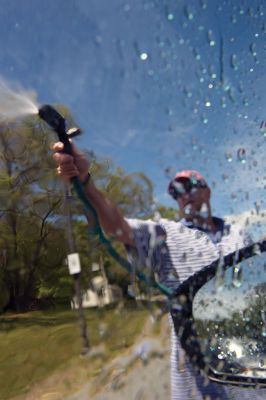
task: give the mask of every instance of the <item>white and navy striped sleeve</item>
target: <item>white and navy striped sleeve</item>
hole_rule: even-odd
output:
[[[134,259],[134,263],[140,266],[144,266],[154,270],[157,268],[160,263],[160,247],[164,242],[166,238],[166,233],[164,229],[161,225],[150,220],[145,221],[141,220],[133,219],[127,219],[128,222],[133,230],[135,247],[133,248],[126,246],[129,257]]]

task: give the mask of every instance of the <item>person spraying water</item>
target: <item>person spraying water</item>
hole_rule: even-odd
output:
[[[37,96],[35,92],[31,91],[27,91],[16,85],[0,80],[0,122],[6,123],[18,121],[31,115],[38,116],[56,132],[60,141],[64,144],[64,153],[72,155],[72,146],[69,138],[77,135],[81,132],[79,128],[73,127],[67,131],[67,124],[65,119],[55,108],[50,105],[40,105],[37,100]],[[90,234],[97,235],[100,242],[106,246],[108,251],[114,259],[124,267],[128,272],[132,273],[132,267],[130,263],[118,254],[104,234],[99,223],[97,213],[88,200],[84,192],[83,186],[77,177],[73,177],[71,183],[84,206],[90,219]],[[83,344],[82,354],[87,354],[90,348],[84,315],[82,309],[82,300],[80,284],[80,274],[81,270],[79,258],[73,245],[74,241],[71,225],[71,223],[68,223],[68,241],[69,253],[67,257],[68,261],[69,271],[74,278],[75,290],[79,305],[81,335]],[[136,275],[148,284],[150,284],[149,278],[140,272]],[[166,295],[170,294],[169,290],[162,285],[155,283]],[[77,264],[79,267],[77,271]]]
[[[63,134],[63,140],[54,145],[54,158],[58,167],[58,171],[63,178],[72,182],[85,206],[88,206],[91,211],[95,210],[96,223],[94,227],[94,232],[105,245],[112,256],[129,271],[131,271],[131,264],[117,253],[103,233],[97,219],[98,214],[104,231],[125,245],[130,257],[136,260],[136,265],[144,265],[157,272],[161,283],[155,282],[156,286],[172,300],[169,305],[173,304],[179,287],[194,274],[203,269],[207,265],[219,259],[218,245],[224,246],[225,252],[229,254],[233,248],[242,248],[245,240],[242,229],[234,227],[236,232],[231,231],[230,243],[228,243],[228,235],[222,236],[218,244],[214,241],[209,239],[210,232],[204,232],[199,236],[194,234],[190,227],[184,225],[180,222],[171,221],[162,219],[158,222],[127,219],[121,213],[118,207],[106,198],[104,194],[96,187],[88,172],[89,163],[84,163],[84,155],[74,147],[65,144],[68,140],[64,119],[53,107],[47,105],[38,108],[37,112],[59,135]],[[265,390],[258,393],[257,389],[235,388],[230,385],[225,387],[206,379],[205,372],[201,370],[202,375],[187,362],[179,368],[176,363],[180,361],[179,355],[181,349],[177,331],[172,324],[172,399],[193,397],[197,400],[201,400],[205,397],[227,399],[233,397],[237,399],[265,398]],[[202,185],[201,179],[196,179],[194,175],[186,179],[182,188],[174,182],[174,189],[169,192],[177,201],[183,196],[190,197],[196,190],[200,193],[208,194],[206,185]],[[150,284],[142,273],[138,272],[139,278]],[[182,307],[177,298],[176,306]]]
[[[26,91],[21,86],[12,84],[1,79],[0,82],[0,121],[11,121],[31,115],[37,115],[49,125],[57,134],[59,139],[64,145],[64,153],[72,154],[72,147],[69,138],[78,135],[81,131],[77,128],[72,128],[66,131],[66,120],[55,108],[48,104],[40,106],[37,100],[37,94],[33,91]],[[93,227],[90,232],[98,235],[99,240],[106,246],[108,251],[115,260],[131,274],[133,268],[129,262],[118,254],[112,246],[110,241],[106,238],[99,224],[97,213],[87,198],[85,194],[81,183],[77,177],[73,177],[71,181],[74,188],[78,196],[82,202],[85,208],[89,212],[91,219],[91,223]],[[166,296],[171,296],[172,292],[166,287],[154,281],[152,285],[160,289]],[[139,279],[145,282],[149,285],[151,284],[150,279],[141,272],[138,272],[137,275]]]

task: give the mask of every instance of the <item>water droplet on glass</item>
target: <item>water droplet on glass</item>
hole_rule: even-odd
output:
[[[235,70],[239,69],[238,68],[237,62],[237,58],[236,54],[232,54],[234,55],[231,55],[230,61],[231,67]]]
[[[239,92],[242,93],[244,92],[244,85],[242,81],[239,81],[238,88]]]
[[[199,53],[196,49],[193,49],[193,54],[195,59],[198,61],[202,58],[201,57]]]
[[[232,24],[235,24],[237,21],[237,19],[235,15],[233,15],[232,14],[231,19]]]
[[[207,7],[207,0],[201,0],[200,3],[202,9],[206,9]]]
[[[229,176],[228,175],[224,173],[223,175],[222,173],[222,179],[225,181],[223,182],[228,182],[229,178]]]
[[[142,61],[146,61],[148,58],[148,54],[145,52],[144,52],[139,55],[141,56],[139,56]]]
[[[125,4],[123,9],[124,9],[125,12],[129,12],[130,10],[131,9],[129,4]]]
[[[260,203],[257,202],[257,200],[254,204],[255,206],[256,214],[259,215],[260,209]]]
[[[233,88],[230,88],[228,91],[228,96],[232,103],[236,103],[236,101],[235,92]]]
[[[216,44],[214,39],[213,37],[213,33],[210,29],[207,34],[207,36],[208,42],[211,47],[215,46],[215,44]]]
[[[167,115],[172,116],[173,115],[173,111],[170,107],[166,107],[166,111],[165,109]]]
[[[180,261],[183,263],[185,263],[187,258],[187,256],[185,252],[184,252],[180,258]]]
[[[164,170],[165,175],[168,179],[172,179],[172,178],[174,174],[174,170],[170,167],[166,167]]]
[[[189,203],[186,207],[185,205],[184,212],[186,215],[190,215],[191,211],[191,207],[192,208],[190,204]]]
[[[104,337],[106,333],[106,324],[102,323],[100,323],[99,326],[99,335],[100,337]]]
[[[257,54],[256,50],[256,46],[253,42],[249,47],[250,51],[253,56],[256,56]]]
[[[225,275],[225,271],[223,262],[223,258],[221,257],[218,265],[217,268],[215,276],[215,286],[216,290],[220,291],[223,288]]]
[[[204,124],[208,124],[208,118],[207,117],[203,115],[201,118],[201,119],[203,123]]]
[[[242,268],[237,266],[235,266],[232,271],[232,286],[238,288],[242,286]]]
[[[262,121],[260,127],[260,131],[263,136],[266,137],[266,121]]]
[[[170,282],[174,282],[175,283],[177,279],[177,277],[175,273],[174,272],[170,272],[167,276],[167,280]]]
[[[187,98],[191,98],[192,96],[192,92],[190,91],[186,88],[184,88],[184,91],[183,89],[185,95],[186,95]]]
[[[244,148],[239,148],[237,152],[237,157],[238,161],[239,161],[244,164],[245,162],[246,164],[246,152]]]
[[[237,199],[237,193],[233,193],[235,192],[231,193],[231,199],[234,201],[238,200]]]
[[[95,40],[96,45],[99,46],[102,44],[102,37],[100,35],[96,35]]]
[[[194,16],[193,12],[190,10],[188,6],[185,6],[184,8],[184,12],[187,19],[189,20],[193,20]]]
[[[233,158],[232,159],[232,154],[230,152],[226,152],[225,155],[226,158],[228,162],[232,162]]]
[[[266,323],[266,310],[264,309],[262,309],[261,312],[261,318],[264,323],[265,325]]]
[[[198,149],[198,145],[197,144],[196,139],[192,139],[191,143],[192,147],[193,150],[197,150]]]
[[[174,14],[170,13],[167,15],[167,19],[170,21],[173,21],[174,19]]]
[[[207,219],[209,214],[208,209],[208,207],[206,203],[203,203],[199,212],[199,216],[204,219]]]
[[[245,98],[243,100],[243,105],[246,107],[249,105],[248,100],[249,99]]]
[[[260,16],[263,16],[264,14],[264,8],[263,4],[262,4],[258,6],[258,12]]]
[[[221,100],[221,104],[222,108],[226,108],[226,100],[225,96],[222,96]]]

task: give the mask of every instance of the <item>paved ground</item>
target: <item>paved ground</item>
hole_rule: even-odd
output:
[[[135,345],[120,357],[114,360],[104,368],[99,376],[92,381],[87,383],[81,391],[65,400],[170,400],[170,387],[169,336],[168,317],[164,316],[161,323],[161,334],[158,336],[150,336],[150,323],[145,326],[144,330]]]

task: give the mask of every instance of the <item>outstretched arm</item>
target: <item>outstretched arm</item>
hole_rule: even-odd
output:
[[[90,179],[85,189],[88,199],[98,214],[99,221],[103,229],[108,235],[112,235],[117,240],[127,245],[134,247],[133,231],[125,219],[117,206],[103,195],[103,193],[96,187],[91,179]],[[62,152],[64,148],[63,143],[58,142],[53,145],[54,156],[57,166],[57,172],[67,183],[72,177],[77,176],[83,183],[87,176],[89,167],[89,163],[84,154],[79,151],[72,143],[72,150],[73,156]]]

